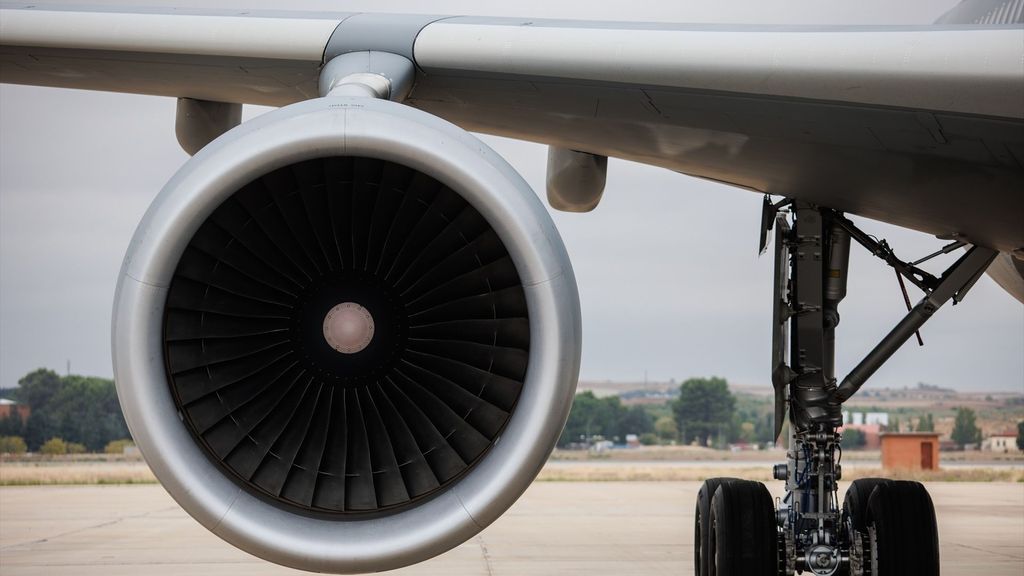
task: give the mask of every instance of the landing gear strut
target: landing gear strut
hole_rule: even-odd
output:
[[[721,478],[706,481],[697,500],[696,576],[813,574],[817,576],[887,576],[900,574],[939,575],[939,550],[934,508],[927,492],[921,483],[862,478],[851,484],[840,509],[837,486],[842,474],[839,428],[842,424],[842,406],[946,301],[960,302],[998,253],[991,249],[955,241],[932,256],[966,247],[966,252],[938,278],[916,267],[930,256],[911,264],[898,259],[888,244],[868,236],[837,211],[789,199],[772,204],[766,197],[761,248],[765,248],[768,230],[775,229],[775,266],[772,365],[772,379],[775,390],[775,437],[779,436],[788,413],[789,443],[786,463],[775,466],[773,477],[786,482],[786,496],[774,507],[765,489],[757,483]],[[856,241],[895,269],[902,287],[904,278],[926,294],[867,356],[839,384],[835,375],[835,331],[840,319],[838,307],[845,296],[851,241]]]

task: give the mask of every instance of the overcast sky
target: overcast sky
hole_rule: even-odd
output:
[[[40,366],[63,371],[69,359],[74,373],[110,376],[109,323],[114,287],[122,256],[138,220],[163,184],[187,158],[174,141],[174,99],[1,85],[0,98],[0,386],[12,386],[20,376]],[[771,257],[757,258],[756,249],[761,197],[755,194],[640,165],[612,159],[604,200],[595,212],[583,215],[552,213],[573,258],[582,300],[584,319],[583,379],[622,380],[664,380],[716,374],[741,384],[768,384],[770,341]],[[923,331],[926,346],[907,345],[870,381],[869,386],[905,386],[922,382],[965,389],[1024,391],[1024,308],[985,276],[962,305],[942,309]],[[871,23],[926,23],[955,2],[741,2],[737,3],[632,1],[625,15],[602,3],[517,1],[516,15],[708,22]],[[849,296],[841,307],[838,360],[839,372],[844,375],[905,312],[893,271],[855,247]],[[359,10],[489,14],[505,14],[499,2],[301,2],[302,7]],[[508,159],[543,196],[546,149],[539,145],[485,136],[483,140]],[[943,243],[923,234],[862,220],[863,228],[893,244],[906,258],[922,256]],[[276,7],[278,2],[230,2],[229,6]],[[247,118],[267,110],[249,107]]]

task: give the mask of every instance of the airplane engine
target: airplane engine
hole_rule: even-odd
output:
[[[565,424],[579,372],[581,335],[578,293],[566,250],[545,209],[524,180],[485,144],[452,124],[412,108],[388,101],[331,97],[295,104],[248,121],[221,136],[188,161],[158,195],[132,238],[119,279],[113,318],[114,367],[119,397],[133,437],[157,478],[186,511],[221,538],[261,558],[303,570],[347,573],[391,570],[441,553],[474,536],[513,504],[540,471]]]
[[[1024,303],[1024,259],[1008,253],[1000,253],[986,271],[995,282],[1019,301]]]

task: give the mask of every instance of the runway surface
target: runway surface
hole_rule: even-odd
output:
[[[479,576],[584,575],[679,575],[692,573],[693,503],[699,482],[541,482],[535,484],[508,513],[474,539],[431,561],[391,573],[396,575]],[[0,487],[0,573],[5,576],[234,575],[304,574],[261,561],[224,543],[189,518],[158,485],[122,486]],[[943,576],[1024,576],[1024,483],[934,483],[929,486],[938,510]]]

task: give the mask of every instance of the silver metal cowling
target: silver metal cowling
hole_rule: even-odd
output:
[[[547,213],[528,185],[504,160],[471,135],[436,117],[392,102],[330,97],[296,104],[249,121],[220,137],[187,162],[159,194],[136,231],[123,264],[114,307],[113,328],[114,367],[120,400],[132,434],[151,468],[175,500],[203,525],[237,547],[276,563],[311,571],[349,573],[394,569],[440,554],[476,534],[512,505],[539,472],[562,430],[575,389],[580,357],[580,314],[576,285],[566,251]],[[505,244],[522,281],[530,319],[529,363],[521,395],[505,429],[482,459],[463,477],[438,496],[390,515],[358,519],[337,519],[298,514],[260,499],[234,482],[204,452],[184,426],[167,383],[161,327],[169,284],[184,249],[205,219],[230,196],[258,176],[293,163],[326,156],[356,156],[387,160],[427,174],[454,190],[479,211]]]

